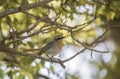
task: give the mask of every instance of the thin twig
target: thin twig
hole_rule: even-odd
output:
[[[62,60],[62,62],[66,62],[69,61],[77,56],[81,53],[82,53],[87,49],[92,50],[90,51],[94,51],[100,53],[109,53],[109,51],[101,51],[90,48],[84,45],[84,48],[80,51],[78,52],[74,55],[64,60]],[[104,37],[106,33],[107,35],[108,29],[106,29],[106,31],[94,41],[90,44],[88,45],[93,45],[95,43],[101,38],[103,38],[103,35]],[[77,42],[82,44],[82,43],[75,39]]]

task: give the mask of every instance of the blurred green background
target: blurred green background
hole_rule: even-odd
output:
[[[64,45],[60,56],[55,56],[63,60],[73,55],[79,51],[84,47],[78,43],[74,40],[72,38],[70,32],[67,28],[72,28],[74,33],[78,39],[82,42],[87,45],[93,41],[98,37],[103,34],[106,29],[109,28],[108,33],[104,36],[105,37],[96,43],[95,49],[102,50],[108,50],[111,52],[107,53],[98,53],[93,51],[91,57],[91,51],[87,50],[80,54],[76,57],[69,61],[65,63],[67,69],[63,69],[59,64],[52,64],[49,62],[43,61],[39,59],[30,57],[20,56],[9,55],[4,53],[0,53],[0,79],[119,79],[120,77],[120,42],[120,9],[119,7],[120,1],[116,0],[53,0],[48,3],[25,11],[40,17],[43,19],[46,19],[46,21],[36,19],[23,12],[19,12],[12,14],[10,14],[0,18],[0,44],[4,43],[8,44],[9,47],[14,48],[18,50],[27,49],[39,48],[42,47],[56,36],[61,35],[66,37],[64,40]],[[37,2],[44,2],[48,0],[0,0],[0,16],[2,16],[2,12],[3,12],[7,10],[13,10],[21,6],[23,6],[22,8],[26,8],[24,6],[26,6],[30,4],[39,3]],[[15,40],[18,40],[18,42],[14,43]],[[32,29],[28,31],[27,31],[30,27]],[[53,23],[52,23],[48,21],[53,21]],[[54,22],[56,23],[58,24],[54,24]]]

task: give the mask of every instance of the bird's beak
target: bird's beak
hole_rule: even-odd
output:
[[[62,37],[62,39],[64,38],[66,37]]]

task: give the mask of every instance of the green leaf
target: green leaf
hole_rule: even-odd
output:
[[[34,60],[34,58],[28,57],[22,57],[20,60],[22,65],[23,64],[25,66],[27,66],[31,64]]]
[[[71,79],[80,79],[76,76],[74,75],[70,76],[73,78]]]
[[[50,70],[51,70],[53,74],[54,72],[54,67],[52,66],[50,66]]]
[[[4,73],[2,72],[4,72],[1,68],[0,71],[0,79],[3,79]]]
[[[33,43],[29,41],[29,42],[26,43],[32,48],[34,48],[34,44]]]
[[[27,72],[27,77],[28,75],[29,79],[33,79],[33,78],[32,74],[28,73]]]
[[[43,65],[45,64],[45,61],[43,61],[39,62]]]

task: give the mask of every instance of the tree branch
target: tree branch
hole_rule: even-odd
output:
[[[44,1],[40,1],[32,4],[25,5],[15,8],[7,10],[4,11],[0,13],[0,18],[7,16],[7,15],[16,13],[28,10],[36,7],[43,6],[48,3],[52,1],[53,0],[42,0]]]
[[[38,58],[45,61],[57,63],[59,63],[64,69],[65,67],[63,63],[60,59],[54,58],[46,58],[42,56],[38,55],[30,54],[25,52],[19,51],[13,48],[9,48],[9,47],[3,44],[0,44],[0,52],[7,53],[5,54],[10,54],[11,56],[11,54],[19,56],[23,56],[35,58]]]
[[[86,49],[97,52],[102,53],[109,53],[109,51],[101,51],[93,49],[87,46],[82,44],[82,43],[75,39],[76,41],[77,42],[83,45],[84,48],[80,51],[76,53],[76,54],[72,56],[67,59],[66,59],[61,62],[66,62],[74,58],[79,55],[79,54],[84,52]],[[90,44],[88,45],[91,46],[97,42],[98,41],[100,40],[98,39],[102,39],[107,33],[109,28],[107,28],[105,32],[94,41]]]

